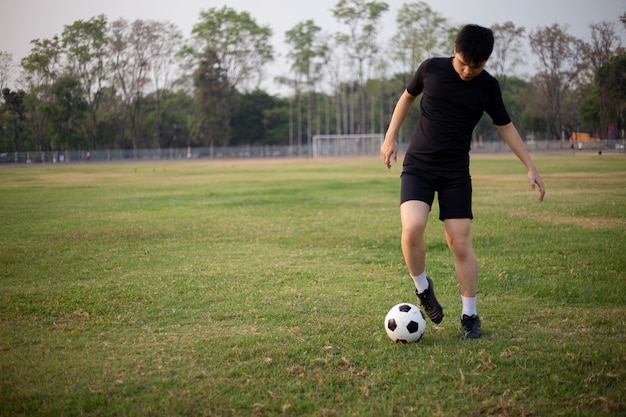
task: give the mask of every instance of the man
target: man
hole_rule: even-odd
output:
[[[476,25],[466,25],[458,34],[454,44],[454,56],[450,58],[431,58],[421,64],[397,103],[380,153],[384,163],[389,169],[397,159],[398,148],[395,138],[417,96],[422,94],[419,119],[404,159],[401,180],[401,196],[402,250],[409,272],[415,283],[417,296],[430,319],[435,323],[440,323],[444,316],[443,309],[436,298],[432,280],[426,274],[424,232],[435,194],[439,196],[440,218],[444,223],[446,241],[453,255],[462,301],[461,340],[480,338],[481,325],[476,306],[478,275],[477,262],[472,243],[470,222],[473,217],[471,205],[472,186],[469,170],[469,154],[473,130],[485,111],[491,117],[500,135],[528,170],[528,177],[532,189],[539,188],[539,202],[543,201],[545,190],[542,180],[516,128],[512,123],[504,106],[498,81],[483,69],[493,49],[494,38],[492,30]]]

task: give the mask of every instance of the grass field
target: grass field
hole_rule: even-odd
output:
[[[452,262],[435,206],[427,232],[427,264],[447,316],[439,326],[430,323],[419,344],[397,346],[388,339],[381,323],[388,309],[400,301],[418,302],[401,255],[398,199],[400,166],[388,171],[378,159],[283,160],[247,160],[157,163],[29,166],[0,169],[0,410],[2,416],[490,416],[626,416],[626,155],[536,155],[535,159],[547,186],[546,202],[538,204],[536,192],[530,192],[522,165],[510,155],[473,157],[474,207],[473,235],[480,268],[479,304],[484,336],[478,341],[458,341],[460,299]]]

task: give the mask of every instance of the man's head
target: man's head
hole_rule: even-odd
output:
[[[472,24],[464,26],[458,34],[455,41],[454,48],[455,57],[453,62],[455,70],[463,80],[469,81],[482,72],[487,61],[493,50],[494,40],[493,33],[491,29]]]

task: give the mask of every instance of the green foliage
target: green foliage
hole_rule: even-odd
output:
[[[626,102],[626,53],[622,53],[615,56],[601,68],[597,75],[599,84],[603,86],[610,86],[610,96],[613,101],[615,106],[618,107],[618,104]]]
[[[329,45],[320,40],[320,33],[322,28],[316,25],[312,19],[297,24],[291,29],[285,33],[285,39],[287,44],[291,46],[291,49],[287,56],[292,60],[291,69],[301,77],[305,79],[308,84],[312,84],[320,80],[325,62],[329,51]]]
[[[76,78],[80,86],[82,98],[86,101],[90,116],[84,130],[89,138],[89,145],[95,149],[98,143],[98,110],[102,96],[102,90],[107,79],[106,54],[108,45],[107,30],[107,18],[103,14],[86,21],[78,20],[64,28],[62,36],[62,45],[66,53],[68,74]]]
[[[257,71],[273,59],[273,48],[270,42],[273,30],[268,26],[259,25],[253,17],[247,12],[239,12],[227,6],[223,6],[221,9],[211,8],[201,11],[198,23],[192,28],[192,33],[198,45],[195,52],[198,57],[208,49],[214,51],[225,72],[230,87],[244,89],[252,79],[259,75]]]
[[[288,129],[289,108],[288,103],[285,99],[271,96],[265,92],[260,90],[256,90],[252,92],[240,95],[238,100],[239,104],[238,110],[231,119],[232,139],[230,143],[232,146],[253,144],[256,145],[280,145],[289,134]]]
[[[23,90],[15,91],[6,88],[2,90],[2,96],[4,103],[0,108],[0,126],[4,127],[0,132],[1,146],[0,151],[13,151],[15,152],[20,151],[23,133],[26,127],[25,124],[26,118],[25,93]]]
[[[182,91],[172,92],[168,91],[164,93],[163,104],[160,110],[162,114],[161,116],[158,142],[160,146],[173,148],[186,146],[190,144],[189,137],[190,137],[189,128],[190,115],[193,111],[194,105],[192,98]],[[156,107],[154,111],[159,111]]]
[[[491,27],[494,33],[494,49],[488,63],[489,67],[494,69],[494,75],[500,78],[504,75],[512,73],[519,64],[523,63],[524,51],[522,42],[525,36],[525,27],[516,27],[513,22],[508,21],[502,24],[496,24]]]
[[[230,127],[230,120],[238,104],[236,93],[229,83],[225,69],[216,51],[207,48],[200,60],[199,66],[194,74],[195,100],[196,104],[193,122],[192,135],[193,139],[204,146],[215,145],[227,146],[231,138]]]
[[[202,10],[188,40],[172,23],[137,19],[110,21],[103,15],[65,25],[61,34],[47,39],[34,39],[30,54],[22,60],[26,117],[19,139],[6,131],[16,131],[7,112],[0,116],[1,150],[49,151],[60,149],[158,148],[175,146],[221,144],[257,145],[261,144],[296,145],[308,144],[313,134],[384,133],[396,102],[420,62],[430,56],[451,54],[455,36],[459,29],[424,1],[400,5],[397,11],[397,30],[384,53],[380,51],[386,41],[378,39],[381,19],[391,6],[385,2],[358,0],[338,0],[330,11],[340,25],[340,32],[330,33],[310,19],[295,23],[283,34],[290,73],[278,75],[273,81],[289,89],[283,102],[270,101],[261,112],[256,101],[250,114],[238,111],[235,98],[256,93],[267,85],[267,65],[275,61],[272,27],[258,23],[248,12],[239,12],[227,6]],[[541,139],[559,139],[582,126],[596,129],[602,137],[617,136],[622,125],[623,93],[623,48],[613,21],[591,24],[589,43],[568,34],[566,28],[555,25],[531,32],[528,38],[540,62],[541,70],[528,81],[518,79],[515,72],[524,57],[521,48],[526,37],[525,29],[508,22],[492,25],[497,43],[487,68],[500,79],[505,102],[518,129]],[[87,106],[65,139],[58,115],[68,109],[51,110],[58,104],[58,92],[67,88],[67,79],[76,79],[77,89]],[[497,132],[486,117],[477,127],[476,136],[489,141]],[[0,82],[4,84],[12,65],[6,64],[8,54],[0,52],[6,62],[0,66]],[[208,59],[220,68],[207,68],[207,51],[216,56]],[[597,100],[591,101],[589,92],[597,89]],[[406,124],[412,129],[417,110]],[[266,97],[276,97],[276,92],[262,91]]]
[[[132,415],[307,416],[313,415],[380,416],[384,415],[507,416],[565,415],[611,416],[624,414],[626,310],[623,303],[626,235],[626,166],[623,155],[543,155],[534,157],[549,191],[540,205],[526,183],[524,169],[514,157],[473,157],[474,209],[473,238],[480,265],[479,309],[483,319],[483,338],[470,342],[458,341],[459,296],[452,263],[435,206],[426,232],[429,272],[434,278],[447,316],[439,326],[429,322],[424,338],[416,345],[394,345],[387,337],[381,324],[388,309],[399,301],[417,301],[401,256],[398,207],[399,165],[388,172],[377,159],[226,161],[25,167],[0,170],[1,215],[5,222],[0,243],[0,416],[79,415],[106,416]]]
[[[25,72],[25,78],[31,88],[36,91],[51,84],[55,80],[59,73],[59,61],[62,51],[59,37],[56,35],[49,39],[36,39],[31,41],[32,47],[29,55],[21,60],[21,65]]]
[[[384,2],[357,0],[339,0],[332,10],[333,16],[341,23],[347,27],[347,34],[342,32],[337,33],[336,37],[339,44],[344,46],[351,70],[356,76],[351,81],[364,85],[366,76],[373,65],[373,60],[379,49],[376,39],[380,31],[379,21],[389,8],[388,4]]]
[[[89,144],[86,139],[86,135],[80,123],[85,117],[88,105],[83,94],[79,82],[76,78],[69,76],[64,76],[57,81],[50,89],[51,99],[44,108],[44,113],[48,116],[52,126],[52,133],[53,137],[51,145],[55,149],[60,149],[67,150],[80,148]]]
[[[597,129],[601,128],[600,127],[600,120],[598,102],[599,101],[597,89],[593,88],[584,97],[581,101],[580,107],[578,109],[580,121]]]
[[[538,57],[541,70],[533,79],[538,86],[538,92],[542,99],[538,101],[539,109],[544,115],[549,137],[559,139],[564,132],[568,133],[572,131],[572,124],[569,119],[576,116],[577,112],[568,105],[568,101],[571,97],[571,87],[576,79],[584,71],[586,63],[580,60],[580,56],[584,48],[581,40],[567,33],[567,29],[555,23],[551,26],[537,29],[530,33],[529,37],[531,49]]]
[[[413,73],[422,61],[433,56],[445,56],[450,54],[453,42],[449,42],[447,32],[450,26],[446,18],[432,8],[424,0],[403,4],[397,15],[396,22],[399,28],[398,35],[392,38],[393,52],[397,59],[401,62],[403,71]]]

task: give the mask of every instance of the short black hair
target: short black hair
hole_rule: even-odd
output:
[[[469,63],[477,65],[481,64],[487,61],[493,51],[494,39],[493,30],[474,24],[468,24],[461,29],[457,35],[455,42],[456,52],[462,54],[463,58]]]

